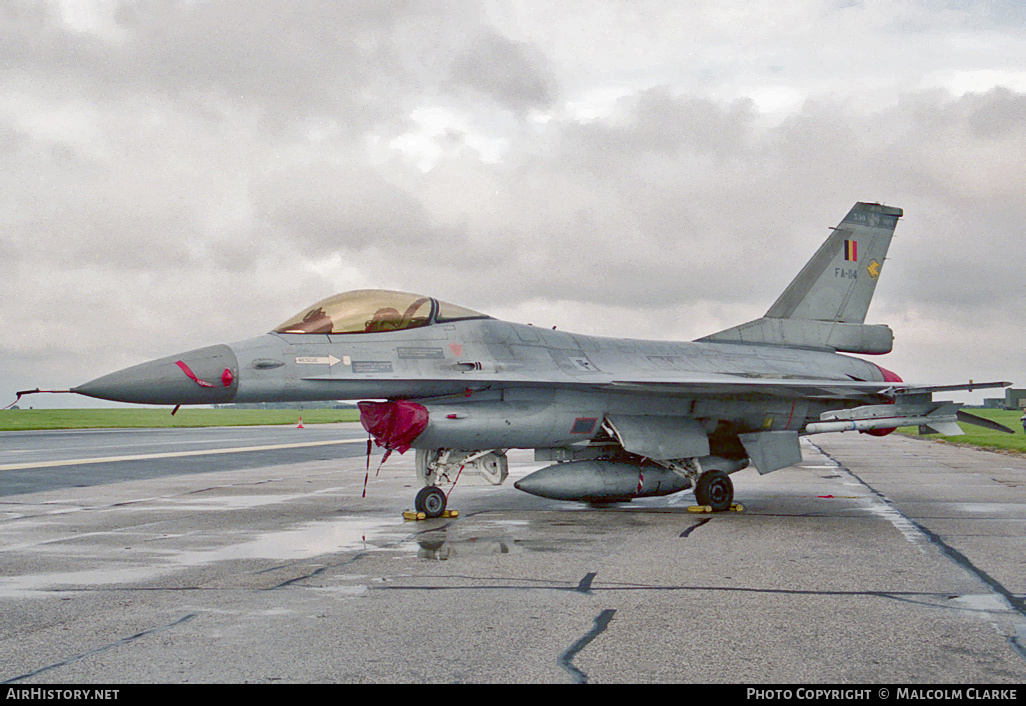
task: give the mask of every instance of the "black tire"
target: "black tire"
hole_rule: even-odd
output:
[[[447,499],[444,492],[436,486],[426,486],[419,491],[415,500],[415,507],[417,512],[423,512],[427,518],[436,518],[441,516],[446,509]]]
[[[733,499],[733,485],[728,475],[722,471],[712,470],[704,473],[700,476],[695,487],[695,496],[698,504],[709,506],[716,512],[720,512],[730,509]]]

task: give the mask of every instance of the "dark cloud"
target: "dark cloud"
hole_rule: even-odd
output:
[[[869,116],[842,102],[814,101],[778,126],[759,125],[748,104],[718,104],[660,93],[642,95],[605,120],[552,126],[537,150],[521,144],[520,170],[496,177],[505,189],[497,198],[505,228],[483,216],[471,216],[470,230],[487,228],[500,235],[484,246],[506,253],[485,278],[511,282],[502,294],[528,298],[572,299],[610,306],[627,301],[641,307],[692,301],[743,304],[755,298],[768,305],[855,200],[882,201],[907,209],[891,257],[889,270],[901,278],[890,286],[902,295],[941,305],[956,302],[965,311],[992,306],[996,290],[1015,280],[1016,260],[1005,257],[1022,231],[1013,217],[1023,207],[1021,194],[1011,194],[1022,168],[1022,125],[1003,118],[1020,96],[1001,90],[954,99],[938,93],[911,94],[897,105]],[[983,137],[978,126],[983,117],[993,125]]]
[[[373,169],[335,167],[322,162],[300,165],[258,176],[250,183],[253,206],[275,235],[295,245],[298,251],[308,257],[363,251],[373,247],[399,251],[413,247],[430,237],[431,227],[425,208],[415,197],[383,178]]]
[[[478,35],[470,46],[453,61],[451,83],[456,88],[468,88],[490,98],[499,104],[516,113],[522,114],[531,109],[549,109],[556,99],[556,87],[552,75],[552,70],[543,54],[529,45],[511,40],[492,31],[486,31]]]
[[[475,26],[476,11],[462,3],[384,3],[372,1],[291,3],[280,0],[258,0],[247,4],[244,13],[230,3],[151,0],[118,3],[113,25],[101,34],[79,31],[62,23],[55,4],[47,11],[28,1],[5,13],[0,29],[0,69],[49,81],[54,97],[76,95],[119,102],[135,95],[163,95],[186,104],[223,110],[224,106],[257,111],[272,130],[282,130],[292,121],[328,116],[359,132],[379,122],[400,121],[417,93],[445,85],[439,71],[473,43],[465,26]]]

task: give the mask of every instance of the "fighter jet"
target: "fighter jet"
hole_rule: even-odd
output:
[[[852,430],[880,436],[900,426],[919,426],[922,433],[962,434],[959,421],[1012,431],[959,410],[958,403],[933,400],[933,392],[1007,386],[1009,382],[940,386],[912,386],[881,366],[844,353],[871,355],[891,352],[893,335],[889,326],[864,323],[902,209],[857,202],[763,317],[688,343],[596,337],[508,322],[427,296],[384,290],[351,291],[316,302],[264,335],[235,343],[209,346],[140,364],[85,383],[71,392],[121,402],[179,405],[358,399],[362,424],[381,448],[402,453],[414,448],[421,488],[415,509],[436,518],[445,512],[448,488],[464,473],[501,485],[508,477],[507,449],[534,449],[535,459],[552,464],[515,482],[517,489],[547,498],[603,504],[674,493],[693,487],[697,503],[718,512],[731,508],[735,493],[729,475],[752,464],[762,475],[801,461],[801,435]]]

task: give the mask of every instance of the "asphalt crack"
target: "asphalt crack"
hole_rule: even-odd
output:
[[[695,530],[711,521],[711,518],[705,518],[694,524],[690,526],[679,535],[681,538],[685,538],[689,536]]]
[[[71,657],[60,662],[42,667],[27,673],[7,679],[0,683],[9,684],[43,673],[50,670],[69,665],[73,663],[130,643],[140,638],[174,628],[197,617],[198,613],[190,613],[168,624],[148,629],[108,644]]]
[[[587,674],[572,664],[572,659],[606,629],[616,612],[614,609],[605,609],[594,620],[594,624],[591,630],[573,644],[559,659],[558,664],[569,672],[577,684],[586,684],[588,680]]]

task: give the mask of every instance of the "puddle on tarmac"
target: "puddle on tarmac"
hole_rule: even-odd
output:
[[[582,540],[532,539],[515,539],[507,537],[474,537],[452,540],[441,537],[421,536],[416,542],[417,558],[444,561],[461,556],[476,556],[514,554],[526,552],[556,552],[567,549],[570,545],[580,544]]]
[[[184,550],[166,549],[148,559],[145,564],[131,566],[110,562],[99,568],[74,571],[31,574],[0,578],[0,597],[13,597],[46,591],[145,582],[184,568],[192,568],[222,561],[252,559],[299,560],[343,551],[384,549],[408,533],[401,522],[358,518],[343,518],[330,521],[318,521],[274,532],[264,533],[231,544],[231,537],[216,535],[208,537],[212,541],[230,542],[223,545],[207,549]]]
[[[481,523],[472,532],[464,529],[442,528],[417,535],[412,542],[405,545],[416,550],[418,558],[443,561],[461,557],[564,551],[592,543],[594,537],[550,536],[558,528],[566,527],[575,534],[581,529],[579,523],[545,523],[545,527],[540,530],[536,527],[531,527],[537,523],[526,520],[494,520]]]
[[[186,499],[176,498],[164,505],[159,508],[180,511],[217,510],[236,510],[253,508],[271,504],[282,504],[305,496],[302,494],[267,494],[265,495],[224,495],[216,497],[200,498],[191,497]],[[151,511],[157,507],[157,503],[150,503],[144,510]]]
[[[194,566],[218,561],[254,558],[266,558],[284,560],[304,559],[324,554],[355,549],[371,549],[380,548],[383,538],[394,539],[403,528],[399,522],[352,518],[345,518],[331,521],[318,521],[297,527],[260,535],[246,542],[210,549],[179,552],[176,562],[184,566]]]
[[[17,598],[62,589],[75,590],[71,587],[81,588],[118,583],[127,583],[149,579],[159,574],[155,567],[141,566],[111,571],[109,568],[53,573],[24,575],[0,578],[0,598]]]

